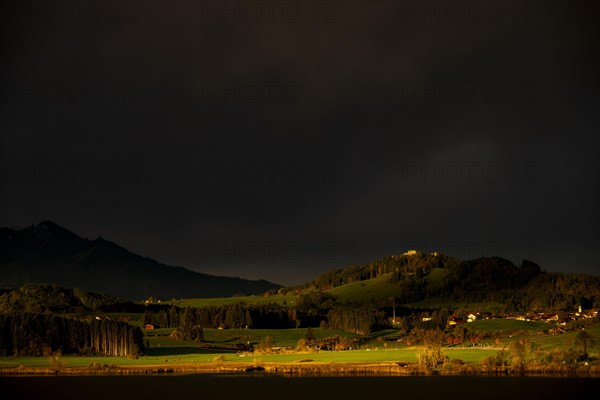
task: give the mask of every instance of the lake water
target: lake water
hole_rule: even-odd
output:
[[[594,396],[600,392],[600,378],[484,377],[307,377],[297,378],[275,376],[175,375],[171,376],[91,376],[55,377],[0,377],[0,392],[3,398],[29,399],[92,400],[140,399],[145,400],[221,400],[236,399],[251,400],[256,399],[299,400],[326,399],[330,400],[411,399],[443,400],[480,398],[485,400],[548,399],[573,399]]]

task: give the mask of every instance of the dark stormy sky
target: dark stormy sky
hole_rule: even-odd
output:
[[[498,255],[519,263],[526,257],[550,271],[600,272],[598,118],[598,2],[590,1],[228,1],[144,1],[13,1],[2,6],[2,42],[0,132],[0,226],[23,226],[49,219],[87,238],[103,237],[158,261],[209,273],[267,279],[284,284],[299,284],[328,269],[364,262],[410,249],[435,250],[463,258]]]

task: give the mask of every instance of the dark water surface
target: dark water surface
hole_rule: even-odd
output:
[[[169,376],[126,376],[20,377],[0,377],[0,397],[7,399],[55,399],[68,400],[73,399],[106,400],[129,399],[183,400],[200,399],[206,400],[245,399],[309,400],[314,399],[345,400],[362,399],[483,399],[487,400],[544,399],[572,399],[595,398],[600,392],[600,379],[596,378],[480,377],[308,377],[295,378],[272,376],[261,377],[189,375]]]

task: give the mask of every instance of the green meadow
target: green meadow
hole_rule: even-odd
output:
[[[503,319],[499,319],[477,320],[467,324],[469,330],[475,330],[485,332],[501,331],[505,333],[522,331],[535,332],[543,332],[553,328],[552,324],[542,322],[524,321],[512,319]]]
[[[299,328],[297,329],[203,329],[205,341],[200,345],[205,347],[209,345],[226,347],[241,344],[257,344],[266,341],[268,336],[273,346],[290,347],[295,347],[298,341],[306,337],[308,328]],[[199,346],[199,342],[185,342],[172,340],[168,336],[175,329],[171,328],[165,328],[146,331],[147,339],[150,345],[150,351],[156,347],[166,347]],[[316,340],[338,335],[344,337],[358,337],[357,335],[341,330],[326,330],[318,328],[311,329]]]
[[[398,284],[390,281],[393,273],[387,273],[372,279],[358,281],[328,289],[327,292],[335,296],[341,302],[368,302],[374,300],[401,296],[401,289]],[[442,268],[435,268],[428,272],[425,278],[429,287],[436,289],[440,288],[446,273]]]
[[[571,347],[578,332],[567,332],[562,334],[552,335],[545,335],[531,336],[530,339],[531,343],[537,348],[545,350],[549,350],[557,348],[567,349]],[[596,358],[600,356],[600,323],[596,323],[585,329],[594,339],[594,343],[589,350],[591,356]]]
[[[276,294],[267,296],[263,295],[241,296],[218,298],[177,299],[170,300],[164,303],[181,307],[202,307],[215,306],[215,307],[239,303],[254,304],[261,304],[276,303],[282,305],[288,305],[293,306],[295,303],[295,295],[289,294],[290,295]]]
[[[151,350],[148,355],[135,359],[131,359],[124,357],[100,357],[66,356],[61,357],[60,361],[63,368],[89,367],[93,362],[101,365],[118,366],[173,365],[183,364],[228,363],[249,363],[253,364],[268,363],[321,362],[334,363],[415,362],[419,347],[399,349],[364,349],[344,351],[326,351],[311,353],[270,354],[249,354],[215,351],[198,347],[189,347],[182,353],[178,353],[177,348],[170,348],[174,351],[167,354],[157,354],[153,355]],[[33,368],[47,368],[51,365],[46,357],[1,357],[0,362],[0,368],[15,368],[22,366]],[[497,351],[484,349],[447,349],[443,352],[451,359],[458,359],[468,362],[479,362],[486,357],[495,355]]]
[[[381,299],[388,299],[392,297],[398,297],[402,295],[402,290],[398,285],[389,281],[393,274],[389,273],[372,279],[354,282],[335,287],[325,291],[337,297],[337,301],[342,303],[349,302],[368,302]],[[444,308],[461,309],[469,311],[488,312],[497,312],[505,308],[504,304],[492,302],[478,303],[451,301],[437,297],[429,297],[424,300],[406,305],[421,308]],[[447,272],[441,268],[434,268],[425,275],[425,279],[429,290],[435,291],[439,289],[442,285]]]
[[[149,345],[144,356],[134,359],[122,357],[61,356],[60,361],[62,368],[88,367],[93,363],[111,366],[130,366],[223,363],[283,363],[306,362],[347,363],[404,362],[415,362],[419,346],[408,347],[395,341],[383,340],[395,337],[398,331],[392,329],[376,332],[361,341],[358,349],[345,351],[327,351],[272,354],[256,354],[241,352],[234,348],[234,344],[264,342],[269,335],[274,346],[285,347],[294,347],[298,340],[306,336],[307,329],[205,329],[205,342],[193,342],[177,341],[169,338],[170,329],[157,329],[147,332],[145,339]],[[540,334],[546,324],[532,322],[500,319],[476,321],[468,326],[482,330],[512,330],[523,333],[503,340],[499,346],[489,341],[482,347],[443,347],[443,353],[451,359],[458,359],[468,363],[478,363],[487,357],[495,356],[499,348],[506,347],[514,340],[527,339],[536,349],[549,350],[556,348],[569,349],[572,345],[577,332],[570,332],[556,335]],[[14,368],[22,366],[33,368],[47,368],[51,365],[47,357],[0,357],[0,368]],[[586,329],[594,337],[595,343],[590,350],[590,355],[597,358],[600,353],[600,323],[596,323]],[[359,337],[344,331],[313,329],[313,334],[317,339],[335,335]]]

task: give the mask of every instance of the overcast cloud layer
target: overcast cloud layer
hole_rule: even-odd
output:
[[[448,253],[463,258],[499,255],[518,263],[525,257],[552,271],[600,272],[598,121],[598,3],[585,1],[475,2],[448,1],[250,2],[241,1],[13,2],[3,6],[0,129],[0,226],[23,226],[49,219],[89,239],[101,236],[158,261],[209,273],[266,279],[283,284],[298,284],[330,269],[368,261],[411,248]]]

